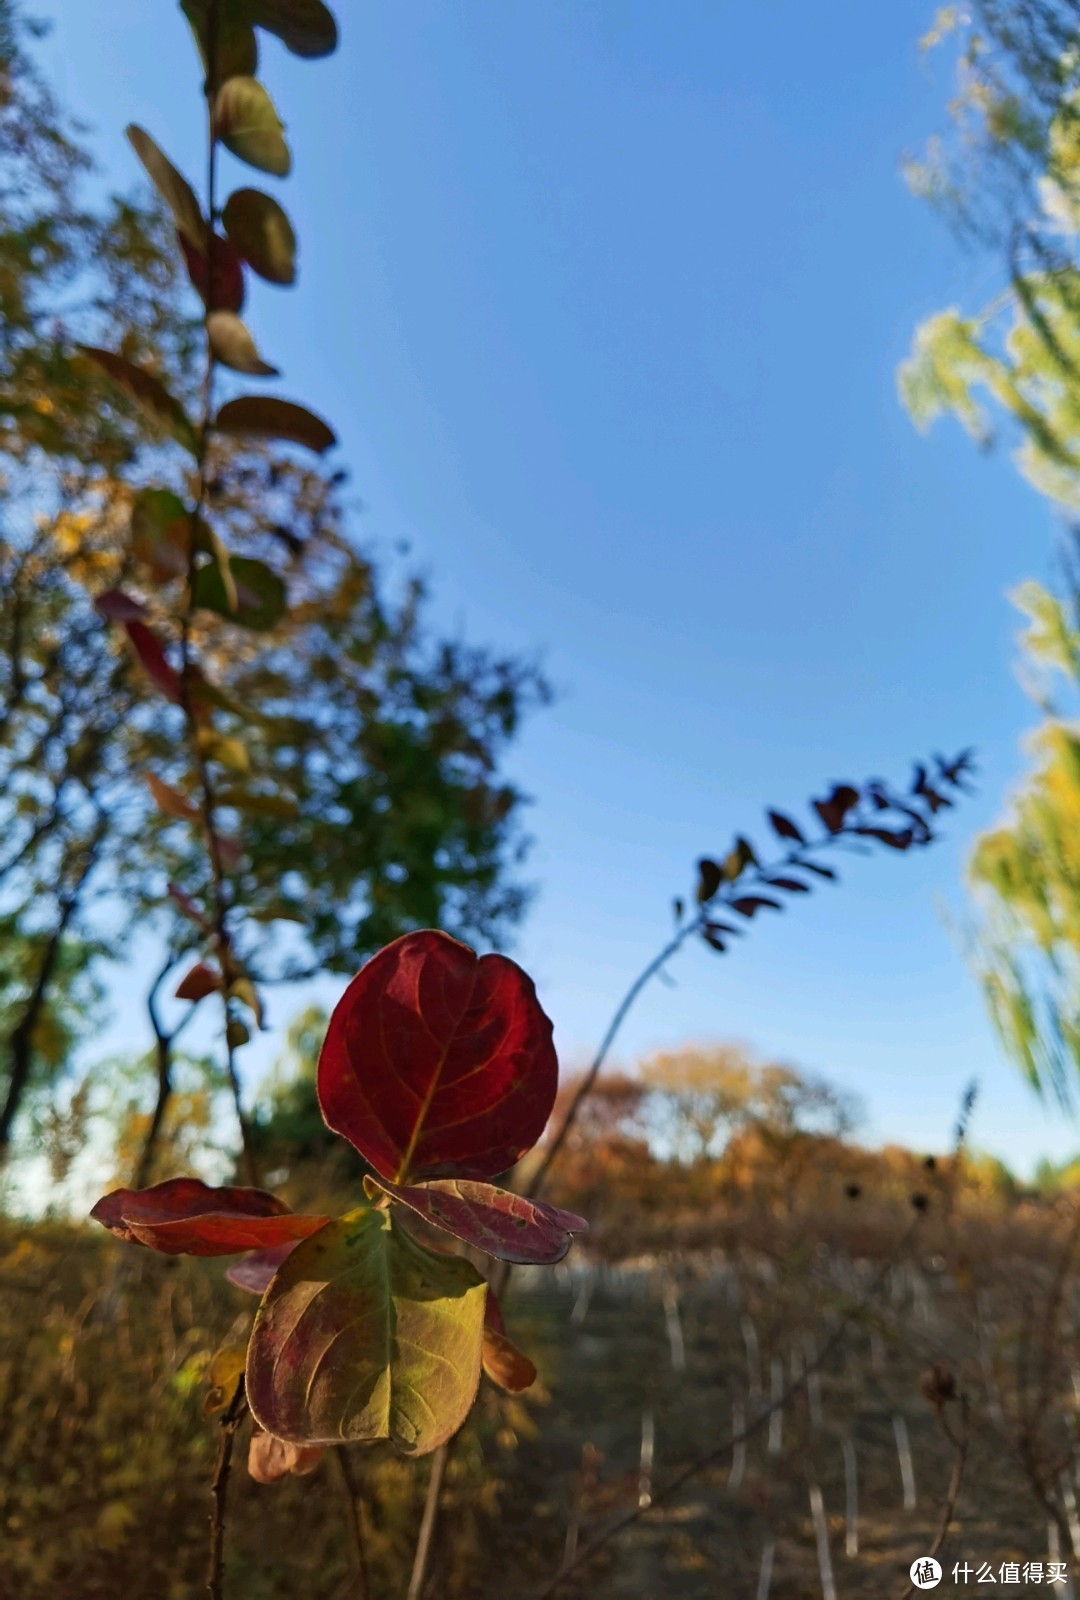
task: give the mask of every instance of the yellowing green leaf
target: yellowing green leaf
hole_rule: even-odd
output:
[[[100,348],[81,344],[76,348],[107,375],[114,385],[130,398],[135,401],[160,430],[170,435],[194,456],[199,451],[195,431],[179,402],[174,399],[156,376],[122,356]]]
[[[258,43],[254,27],[248,15],[247,0],[230,0],[229,4],[219,4],[215,44],[216,64],[215,78],[218,84],[235,75],[254,76],[258,65]],[[188,20],[197,43],[205,72],[210,73],[208,21],[212,0],[181,0],[181,8]]]
[[[236,314],[228,311],[215,311],[208,315],[206,325],[211,351],[218,362],[232,370],[255,376],[278,376],[278,369],[266,363],[260,356],[252,336],[246,326]]]
[[[243,396],[226,403],[217,414],[215,425],[218,431],[233,436],[290,442],[305,446],[320,455],[336,443],[336,435],[324,421],[303,407],[280,399],[258,396]]]
[[[212,1357],[207,1372],[207,1378],[210,1388],[203,1405],[203,1416],[212,1416],[223,1410],[231,1401],[237,1385],[244,1372],[246,1360],[246,1344],[232,1344],[221,1347]]]
[[[314,58],[333,53],[338,41],[338,32],[334,17],[322,0],[246,0],[250,14],[256,24],[279,37],[289,50],[302,57]]]
[[[246,746],[237,738],[220,734],[211,728],[198,729],[197,739],[200,749],[207,758],[215,761],[231,771],[244,774],[250,773],[250,758]],[[236,791],[218,790],[215,795],[219,804],[232,804],[225,796]]]
[[[133,502],[130,527],[132,552],[138,560],[146,564],[155,580],[161,582],[184,575],[188,565],[188,549],[191,533],[190,516],[182,500],[171,490],[150,487],[139,491]]]
[[[206,243],[206,224],[197,196],[189,183],[164,154],[150,135],[136,124],[130,124],[126,130],[127,136],[141,162],[171,213],[181,235],[197,250],[204,250]]]
[[[227,148],[240,159],[259,170],[281,177],[287,176],[291,168],[291,157],[284,136],[284,127],[265,88],[252,77],[234,76],[222,84],[215,101],[214,114],[215,131]]]
[[[271,631],[281,620],[286,610],[286,590],[282,579],[264,563],[256,559],[232,556],[229,560],[228,572],[232,590],[231,595],[221,563],[214,562],[199,568],[194,577],[192,596],[195,607],[212,611],[255,632]]]
[[[258,1311],[248,1351],[246,1392],[254,1417],[266,1431],[300,1444],[389,1440],[405,1455],[421,1455],[436,1448],[457,1430],[471,1407],[479,1384],[486,1284],[468,1260],[429,1252],[399,1227],[393,1228],[390,1214],[365,1207],[327,1225],[297,1247],[280,1267]]]
[[[257,793],[235,788],[220,790],[218,797],[221,804],[230,806],[242,811],[288,820],[296,818],[299,814],[299,807],[294,799],[286,795]]]
[[[264,1026],[264,1016],[262,1002],[254,983],[248,978],[242,977],[234,980],[229,987],[229,997],[240,1001],[252,1011],[259,1029]]]
[[[222,223],[229,240],[242,258],[265,280],[280,285],[292,285],[296,276],[296,236],[285,211],[273,198],[254,188],[247,187],[236,190],[227,200],[222,215]]]

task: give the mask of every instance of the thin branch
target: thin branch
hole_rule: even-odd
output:
[[[936,1558],[942,1549],[955,1514],[955,1509],[964,1473],[970,1440],[969,1409],[966,1395],[960,1394],[961,1418],[959,1436],[953,1434],[942,1411],[940,1418],[942,1427],[956,1451],[953,1469],[947,1490],[937,1534],[927,1554],[928,1558]],[[909,1583],[900,1600],[908,1600],[915,1592],[915,1583]]]
[[[442,1484],[449,1453],[450,1441],[440,1445],[433,1455],[422,1517],[407,1596],[407,1600],[421,1600],[433,1543]]]
[[[210,1519],[210,1548],[207,1581],[208,1600],[223,1600],[224,1544],[228,1487],[235,1434],[247,1409],[243,1376],[238,1379],[235,1392],[221,1424],[221,1437],[211,1486],[212,1508]]]
[[[806,858],[823,850],[859,847],[860,837],[877,837],[882,843],[881,813],[891,811],[907,818],[909,843],[895,846],[902,850],[931,843],[936,838],[930,823],[914,802],[928,791],[917,788],[911,796],[897,797],[874,779],[868,782],[847,815],[840,816],[837,825],[812,838],[799,840],[772,863],[762,864],[754,858],[748,859],[734,876],[720,883],[703,901],[692,918],[682,926],[634,980],[613,1015],[596,1054],[577,1089],[558,1128],[523,1191],[528,1198],[537,1197],[586,1099],[590,1094],[625,1019],[643,990],[653,978],[662,974],[668,962],[691,935],[702,934],[708,938],[717,912],[735,912],[735,902],[753,891],[776,891],[776,880],[792,872],[813,873],[814,867]],[[943,771],[938,784],[967,792],[957,778]],[[954,765],[953,773],[966,771],[966,759],[962,755]]]
[[[173,1090],[172,1073],[172,1053],[175,1041],[194,1013],[195,1007],[193,1003],[177,1027],[170,1032],[165,1029],[158,1006],[158,1000],[162,986],[178,960],[175,950],[170,950],[162,967],[156,977],[147,996],[147,1008],[155,1038],[155,1052],[157,1072],[157,1094],[150,1122],[143,1143],[132,1185],[138,1189],[147,1186],[151,1178],[157,1145]]]
[[[354,1600],[370,1600],[371,1595],[366,1550],[365,1536],[362,1517],[360,1490],[346,1444],[332,1451],[342,1487],[342,1497],[346,1505],[346,1514],[355,1566],[355,1586],[353,1590]]]
[[[215,289],[218,135],[214,118],[214,102],[218,86],[220,0],[211,0],[207,16],[206,83],[208,130],[206,249],[206,360],[196,458],[197,500],[189,521],[187,601],[180,623],[180,700],[189,733],[190,748],[199,786],[201,819],[207,842],[213,890],[213,923],[222,983],[227,1073],[241,1136],[243,1165],[248,1184],[259,1186],[259,1168],[251,1127],[245,1111],[236,1061],[230,988],[237,975],[229,929],[230,895],[216,818],[217,802],[209,765],[201,744],[192,690],[191,617],[193,612],[199,530],[208,501],[208,458],[214,423],[214,383],[217,363],[209,332],[209,320],[215,305]]]

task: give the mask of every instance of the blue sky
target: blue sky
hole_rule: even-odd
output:
[[[911,757],[977,745],[981,796],[949,818],[946,842],[918,857],[852,861],[843,885],[758,924],[733,955],[683,954],[671,988],[653,985],[621,1037],[621,1059],[685,1041],[732,1037],[827,1074],[865,1099],[868,1137],[942,1149],[968,1079],[983,1083],[973,1138],[1020,1168],[1076,1148],[1077,1130],[1037,1104],[1001,1057],[944,915],[960,915],[963,857],[1021,769],[1020,734],[1035,719],[1011,671],[1017,619],[1004,595],[1022,577],[1050,573],[1055,523],[1002,453],[981,457],[952,424],[920,438],[897,402],[894,375],[919,318],[951,302],[976,307],[998,288],[994,264],[959,252],[939,220],[905,192],[898,165],[940,123],[952,86],[945,62],[919,56],[933,1],[732,4],[705,0],[367,0],[343,13],[343,47],[333,61],[301,65],[269,41],[262,71],[289,126],[296,171],[281,192],[301,235],[301,283],[290,295],[258,290],[249,319],[292,394],[333,419],[365,510],[356,531],[389,556],[401,541],[432,581],[434,619],[473,640],[541,654],[559,699],[525,731],[508,766],[532,797],[530,876],[540,892],[514,953],[535,977],[566,1063],[589,1051],[623,989],[669,931],[671,897],[690,888],[693,860],[763,826],[762,806],[791,807],[832,780],[905,773]],[[177,8],[138,0],[38,0],[56,27],[44,53],[62,100],[91,124],[95,149],[119,185],[136,175],[121,127],[139,120],[191,174],[201,170],[197,67]],[[142,1018],[119,999],[101,1050],[142,1047]],[[249,1053],[253,1081],[275,1051],[270,1039]]]

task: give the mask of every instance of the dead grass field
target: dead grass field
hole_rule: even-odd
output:
[[[776,1392],[798,1384],[777,1420],[766,1420],[741,1451],[727,1449],[669,1500],[647,1511],[559,1591],[572,1596],[759,1597],[763,1551],[773,1548],[770,1594],[780,1600],[825,1595],[811,1508],[811,1486],[820,1490],[836,1597],[904,1594],[909,1563],[933,1544],[956,1456],[919,1384],[933,1361],[947,1365],[971,1408],[966,1463],[942,1564],[1048,1560],[1048,1524],[1064,1548],[1076,1526],[1077,1226],[1071,1203],[945,1217],[931,1212],[905,1244],[911,1213],[900,1206],[855,1206],[828,1216],[695,1218],[673,1228],[665,1255],[618,1266],[590,1263],[580,1252],[574,1269],[518,1282],[506,1306],[511,1332],[536,1358],[542,1378],[533,1394],[514,1401],[487,1387],[451,1458],[428,1594],[513,1600],[543,1588],[576,1538],[579,1547],[639,1498],[643,1420],[655,1433],[652,1492],[687,1463],[722,1446],[740,1415],[752,1423]],[[8,1600],[185,1600],[203,1593],[210,1474],[217,1426],[202,1416],[207,1359],[253,1304],[223,1282],[220,1264],[162,1260],[66,1225],[0,1233],[0,1598]],[[344,1486],[330,1458],[311,1477],[262,1488],[246,1477],[242,1434],[230,1501],[226,1592],[232,1600],[342,1600],[359,1592],[345,1520]],[[427,1470],[377,1450],[354,1450],[373,1598],[404,1596]],[[916,1502],[906,1504],[896,1422],[909,1441]],[[1062,1586],[999,1584],[1005,1594],[1067,1593]],[[857,1467],[858,1516],[845,1517],[851,1458]],[[993,1592],[946,1579],[939,1593]],[[959,1429],[958,1401],[945,1411]]]

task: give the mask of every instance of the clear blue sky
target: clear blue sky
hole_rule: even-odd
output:
[[[844,887],[764,921],[732,956],[685,953],[673,989],[653,986],[622,1036],[622,1058],[685,1041],[731,1036],[828,1074],[866,1099],[869,1137],[943,1148],[966,1081],[983,1080],[974,1139],[1019,1166],[1076,1148],[1077,1131],[1039,1107],[1002,1059],[941,912],[959,908],[964,853],[1021,767],[1018,737],[1034,718],[1011,673],[1016,622],[1004,592],[1021,577],[1050,572],[1054,522],[1005,456],[982,458],[951,424],[920,439],[897,403],[893,376],[919,318],[946,303],[978,304],[998,286],[993,265],[958,252],[940,221],[906,194],[898,162],[940,124],[952,81],[916,50],[934,0],[806,6],[793,0],[369,0],[342,5],[343,48],[331,62],[302,65],[268,42],[262,71],[289,124],[296,174],[282,190],[302,240],[300,287],[290,295],[257,292],[250,321],[294,394],[333,418],[367,510],[357,530],[389,553],[402,540],[432,580],[438,622],[477,641],[542,652],[560,699],[529,728],[510,758],[511,773],[533,797],[531,877],[541,892],[514,951],[535,977],[568,1063],[593,1045],[622,989],[668,932],[671,896],[689,888],[693,860],[833,779],[904,773],[909,757],[978,745],[982,796],[949,819],[947,842],[919,857],[853,862]],[[63,100],[90,123],[101,159],[119,182],[135,176],[122,124],[140,120],[194,175],[199,144],[196,65],[178,9],[162,0],[38,0],[57,25],[45,55]],[[120,1004],[101,1049],[143,1044],[141,1017]]]

